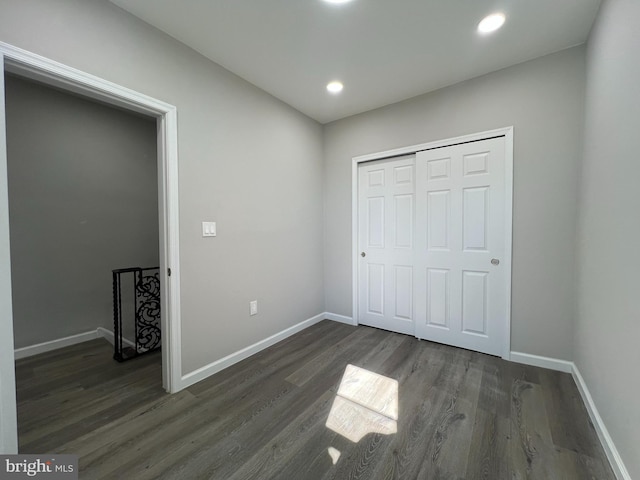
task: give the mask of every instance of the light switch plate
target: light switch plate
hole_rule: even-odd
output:
[[[216,235],[216,222],[202,222],[202,236],[205,237],[215,237]]]

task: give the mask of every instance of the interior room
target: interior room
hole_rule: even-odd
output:
[[[638,323],[634,299],[640,257],[628,244],[640,235],[634,139],[640,123],[640,4],[634,0],[586,0],[578,2],[433,2],[309,1],[211,3],[144,0],[2,0],[0,7],[1,102],[0,137],[0,453],[77,454],[81,478],[465,478],[640,478],[640,415],[635,407]],[[46,301],[45,284],[63,288],[65,275],[107,260],[90,253],[61,275],[57,266],[48,278],[41,270],[79,247],[60,239],[36,257],[13,258],[32,236],[11,218],[16,194],[25,208],[48,193],[16,181],[11,152],[33,150],[30,159],[52,149],[43,141],[12,136],[16,89],[46,118],[59,108],[41,96],[49,90],[128,117],[127,132],[146,130],[146,144],[138,151],[156,170],[126,175],[155,188],[154,227],[121,218],[115,223],[150,247],[123,261],[157,263],[162,294],[162,352],[119,364],[105,339],[86,334],[107,328],[111,305],[94,297],[95,315],[67,315],[51,329],[55,300]],[[20,440],[18,410],[60,407],[69,399],[88,400],[86,412],[72,418],[63,408],[30,441]],[[42,164],[30,172],[69,183],[48,194],[53,211],[71,212],[88,206],[70,194],[72,174]],[[35,386],[32,372],[64,372],[65,365],[74,365],[75,397],[53,378]],[[99,183],[82,182],[95,208],[106,208]],[[110,227],[86,240],[92,245],[121,243]],[[88,173],[95,173],[119,153],[103,149]],[[97,112],[74,113],[72,120],[90,129]],[[66,220],[42,214],[40,228],[51,230]],[[45,133],[52,142],[68,145],[58,125]],[[80,211],[69,220],[77,231],[88,228]],[[34,397],[25,402],[18,392],[27,383]],[[30,308],[33,325],[15,324]],[[15,287],[25,277],[36,292]]]

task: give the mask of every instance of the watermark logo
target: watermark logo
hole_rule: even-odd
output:
[[[0,480],[37,479],[60,480],[78,480],[78,455],[30,455],[0,455]]]

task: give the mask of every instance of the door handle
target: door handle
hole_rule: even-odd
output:
[[[366,257],[366,253],[365,252],[361,252],[361,257]]]
[[[499,265],[500,262],[499,259],[494,258],[491,260],[491,264],[494,265]]]

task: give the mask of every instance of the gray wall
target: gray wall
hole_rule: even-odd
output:
[[[577,210],[578,174],[582,137],[584,85],[584,47],[578,47],[525,63],[406,101],[326,125],[325,129],[326,181],[325,198],[325,282],[327,311],[348,316],[352,315],[351,233],[351,158],[358,155],[507,126],[515,126],[512,309],[512,350],[563,359],[572,359],[574,298],[574,253]]]
[[[637,0],[606,0],[603,5],[588,44],[587,65],[586,113],[578,262],[579,267],[578,308],[576,327],[575,361],[588,386],[594,401],[632,478],[640,478],[640,458],[637,453],[640,442],[640,411],[637,407],[637,399],[640,395],[638,372],[640,365],[640,319],[638,306],[640,259],[638,244],[640,237],[640,159],[638,155],[640,100],[640,31],[638,27],[640,4]]]
[[[322,126],[105,0],[2,0],[0,40],[61,62],[177,106],[178,120],[182,337],[183,373],[188,373],[324,311],[322,239]],[[218,237],[205,239],[200,236],[202,220],[218,221]],[[249,318],[249,300],[259,301],[259,315]]]
[[[6,76],[6,106],[12,277],[15,347],[22,347],[96,329],[100,326],[113,329],[111,270],[125,267],[158,265],[158,234],[156,124],[154,119],[136,116],[14,77]]]

